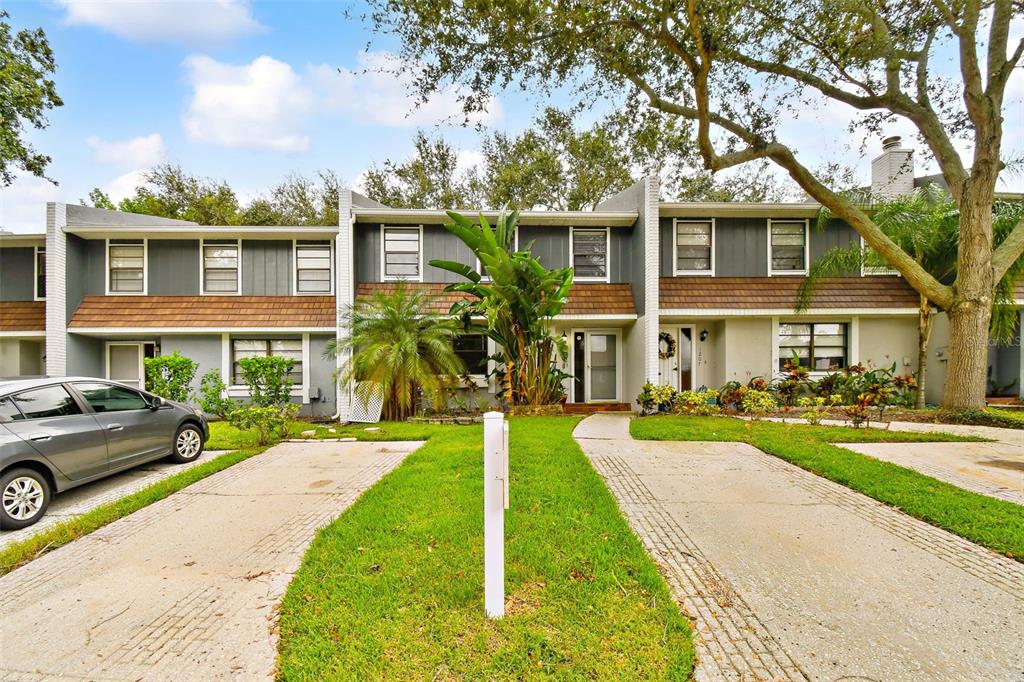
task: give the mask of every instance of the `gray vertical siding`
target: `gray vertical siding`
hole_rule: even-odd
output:
[[[242,240],[242,294],[259,296],[268,295],[291,295],[292,261],[292,242],[288,240]]]
[[[149,240],[148,245],[148,295],[199,295],[199,240]]]
[[[718,218],[715,222],[715,276],[768,276],[767,253],[767,220],[756,218]],[[669,247],[670,260],[672,244],[670,240]]]
[[[822,230],[816,230],[815,221],[812,219],[810,234],[810,257],[812,263],[818,260],[828,251],[834,248],[847,248],[852,245],[860,245],[860,239],[858,233],[845,223],[839,220],[833,220]],[[849,276],[856,276],[860,273],[854,272],[845,273]]]
[[[626,228],[614,227],[609,229],[609,282],[633,282],[633,261],[631,254],[633,232],[638,229],[634,227]],[[641,268],[635,272],[639,273],[643,272],[641,260]],[[642,277],[638,277],[641,282]]]
[[[519,226],[519,248],[525,250],[532,242],[531,253],[543,265],[547,268],[561,268],[569,266],[569,231],[567,227],[549,226]]]
[[[355,225],[354,244],[355,278],[357,282],[381,282],[380,263],[380,225],[361,223]]]
[[[66,271],[66,310],[68,320],[86,295],[103,295],[105,291],[105,240],[85,240],[73,235],[67,235]]]
[[[423,282],[443,282],[447,283],[465,281],[463,277],[447,271],[429,265],[430,261],[435,259],[459,262],[475,268],[477,263],[475,257],[468,247],[456,236],[440,225],[426,225],[423,229],[423,261],[424,267]]]
[[[18,301],[33,300],[35,292],[34,264],[35,252],[34,247],[9,247],[0,249],[0,301]]]

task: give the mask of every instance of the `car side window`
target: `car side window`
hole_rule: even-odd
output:
[[[4,397],[0,399],[0,423],[24,419],[22,413],[9,397]]]
[[[97,383],[74,383],[75,387],[82,395],[95,412],[104,413],[148,409],[150,405],[143,395],[129,388]]]
[[[25,391],[13,396],[13,400],[26,419],[38,419],[82,414],[77,403],[62,385],[54,385]]]

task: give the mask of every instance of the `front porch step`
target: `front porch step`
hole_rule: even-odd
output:
[[[589,414],[601,412],[632,412],[632,408],[630,404],[624,403],[603,403],[585,404],[581,403],[571,404],[568,403],[564,405],[564,412],[567,414]]]

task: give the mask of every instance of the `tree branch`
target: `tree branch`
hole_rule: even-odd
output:
[[[1021,220],[993,253],[992,262],[994,281],[999,282],[1013,264],[1024,255],[1024,220]]]

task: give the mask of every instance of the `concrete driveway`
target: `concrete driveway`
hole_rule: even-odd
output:
[[[207,451],[198,459],[190,463],[177,464],[166,461],[153,462],[92,483],[86,484],[55,496],[45,516],[38,523],[23,529],[12,531],[0,531],[0,550],[14,542],[24,539],[58,524],[82,515],[103,504],[123,498],[148,486],[194,466],[200,465],[222,454],[227,451]]]
[[[574,434],[597,470],[602,474],[631,524],[662,569],[683,609],[694,619],[697,632],[697,680],[955,680],[1020,681],[1024,675],[1024,566],[741,443],[633,441],[628,432],[628,417],[599,415],[583,420]]]
[[[285,443],[208,478],[0,578],[0,602],[5,606],[0,625],[0,680],[74,679],[83,680],[179,680],[266,679],[272,677],[276,656],[276,608],[315,531],[346,509],[363,491],[396,466],[421,443]]]
[[[895,422],[890,425],[890,430],[926,432],[937,431],[990,438],[991,442],[975,443],[873,443],[841,444],[847,448],[880,459],[918,470],[924,474],[981,494],[1024,505],[1024,430],[973,426],[925,424],[905,422]]]

